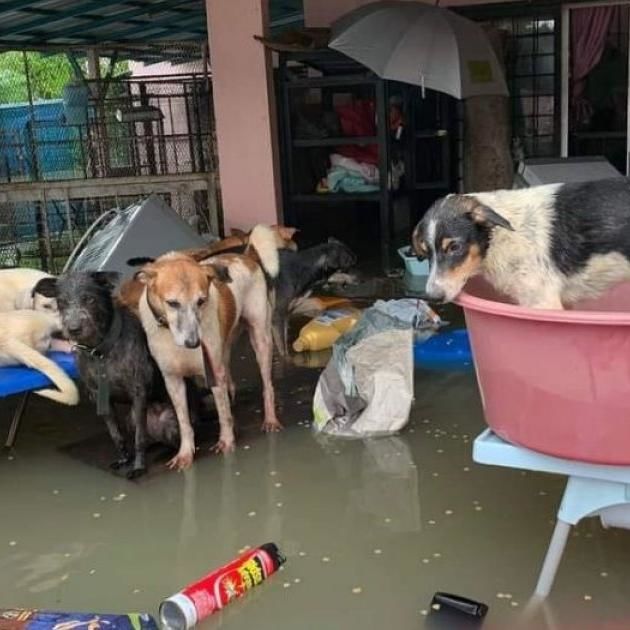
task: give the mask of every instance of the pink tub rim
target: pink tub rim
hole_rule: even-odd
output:
[[[465,309],[502,316],[509,318],[559,323],[566,323],[600,325],[609,326],[630,325],[630,312],[623,312],[587,310],[553,310],[528,308],[508,303],[490,300],[478,297],[468,292],[465,287],[456,299],[455,303]],[[472,280],[473,284],[479,280]]]

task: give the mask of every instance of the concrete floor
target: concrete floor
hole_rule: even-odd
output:
[[[602,529],[598,520],[585,521],[574,532],[548,605],[526,616],[525,608],[547,545],[563,484],[562,478],[475,465],[471,460],[471,440],[485,427],[473,374],[416,371],[416,399],[409,427],[398,436],[364,441],[316,440],[309,427],[311,394],[319,372],[315,367],[276,368],[285,431],[279,435],[261,435],[257,382],[247,377],[235,413],[241,432],[236,454],[199,458],[192,470],[181,474],[165,471],[139,483],[128,482],[58,451],[58,447],[104,430],[90,408],[66,409],[44,400],[33,400],[14,451],[0,455],[0,493],[3,503],[0,522],[0,605],[103,612],[156,611],[161,599],[237,555],[242,548],[274,540],[288,557],[284,570],[200,627],[238,630],[431,628],[460,628],[427,610],[434,591],[449,591],[484,601],[491,607],[484,628],[589,629],[630,628],[630,532]],[[0,403],[0,430],[4,436],[15,399]],[[249,374],[251,358],[245,354],[234,362],[239,374]],[[310,365],[321,365],[326,357],[315,356]]]

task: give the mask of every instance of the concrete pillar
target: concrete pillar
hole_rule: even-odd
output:
[[[276,223],[281,215],[275,103],[270,53],[253,35],[264,35],[268,21],[268,0],[206,0],[207,15],[219,162],[219,170],[225,228],[237,227],[247,229],[258,223]]]

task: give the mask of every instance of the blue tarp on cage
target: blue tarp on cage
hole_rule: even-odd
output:
[[[64,102],[60,99],[36,102],[32,107],[27,103],[0,105],[0,180],[39,179],[58,179],[56,174],[75,170],[75,164],[80,161],[77,152],[79,135],[78,128],[67,125],[64,113]]]

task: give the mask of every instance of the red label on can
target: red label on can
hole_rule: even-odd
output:
[[[234,599],[240,597],[248,590],[259,584],[274,571],[276,567],[272,558],[264,549],[259,548],[245,553],[237,559],[205,577],[181,591],[194,603],[198,621],[222,608]]]

